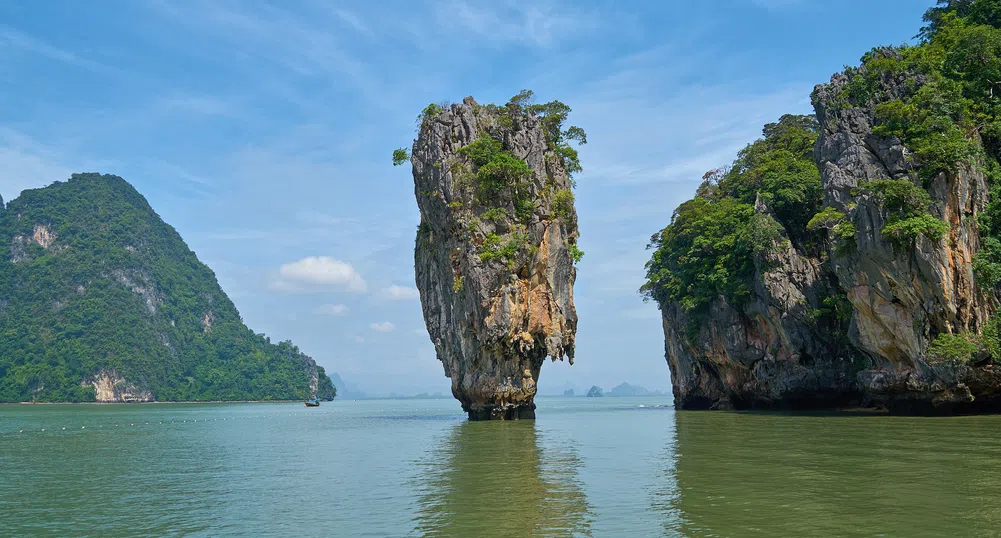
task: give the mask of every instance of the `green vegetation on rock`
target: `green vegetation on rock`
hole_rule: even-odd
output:
[[[930,239],[939,239],[949,230],[948,224],[940,219],[934,217],[928,212],[932,202],[931,197],[925,189],[915,184],[910,180],[901,178],[860,183],[857,192],[868,194],[883,207],[887,215],[887,222],[880,232],[900,246],[909,246],[919,235]]]
[[[525,181],[531,173],[527,163],[503,148],[501,142],[485,133],[477,140],[459,150],[460,154],[468,158],[475,167],[476,201],[483,206],[490,207],[505,201],[502,197],[509,198],[516,208],[525,203],[529,195],[528,186]]]
[[[568,244],[568,249],[571,256],[575,263],[579,263],[582,259],[584,255],[583,251],[579,249],[575,243]]]
[[[867,196],[882,207],[886,221],[880,233],[898,247],[911,248],[918,237],[940,240],[949,232],[949,224],[937,217],[927,190],[939,174],[960,172],[963,167],[984,171],[990,192],[987,208],[978,216],[981,248],[973,261],[979,287],[996,292],[1001,284],[1001,197],[992,195],[1001,185],[1001,76],[1001,0],[941,0],[926,14],[918,45],[877,48],[864,55],[858,67],[847,67],[833,105],[841,110],[828,110],[828,119],[848,109],[865,109],[875,115],[874,135],[902,141],[908,150],[909,173],[885,180],[860,183],[853,196]],[[710,301],[721,296],[738,305],[747,294],[754,272],[753,203],[762,201],[794,244],[811,252],[826,235],[838,253],[846,254],[855,244],[857,229],[850,213],[822,205],[819,175],[811,154],[818,128],[812,116],[785,116],[777,123],[765,127],[764,138],[745,148],[731,167],[708,172],[694,199],[684,203],[675,211],[670,225],[651,239],[652,257],[647,266],[647,282],[640,291],[657,302],[676,302],[689,311],[704,312]]]
[[[533,119],[539,122],[545,134],[549,152],[546,159],[558,159],[574,187],[573,175],[582,170],[578,154],[571,143],[586,144],[586,133],[578,126],[565,127],[571,108],[560,101],[533,104],[534,93],[529,90],[523,90],[502,107],[495,104],[475,105],[474,112],[481,121],[478,139],[458,149],[458,158],[449,160],[448,167],[455,190],[449,208],[460,213],[465,211],[466,230],[478,235],[478,257],[484,262],[502,260],[510,265],[514,264],[528,244],[518,226],[528,226],[535,217],[538,204],[549,204],[551,218],[559,219],[572,235],[576,233],[573,192],[569,189],[557,189],[549,178],[541,188],[535,184],[531,167],[504,144],[505,133],[515,130],[527,120]],[[449,104],[429,104],[417,118],[423,129],[428,120],[448,110]],[[402,165],[410,159],[410,152],[405,147],[393,151],[393,165]],[[476,234],[480,223],[490,223],[498,228],[496,232]],[[576,244],[568,245],[575,261],[579,262],[584,255]],[[440,192],[426,192],[424,196],[437,197]],[[552,170],[538,170],[547,176]]]
[[[577,150],[568,143],[572,141],[582,145],[587,143],[586,133],[579,127],[573,126],[562,128],[572,108],[559,101],[552,101],[542,104],[532,104],[533,92],[529,90],[523,90],[512,99],[508,106],[523,107],[525,111],[540,118],[547,133],[548,141],[551,147],[561,159],[564,167],[570,178],[573,185],[573,176],[582,171]]]
[[[931,343],[928,349],[928,356],[930,360],[958,361],[965,362],[970,360],[979,351],[980,347],[973,337],[967,334],[952,334],[942,333]]]
[[[247,328],[210,269],[201,263],[173,228],[162,221],[140,194],[121,177],[78,173],[67,182],[57,182],[46,188],[25,191],[0,212],[0,401],[94,401],[96,392],[89,382],[95,375],[112,371],[139,390],[150,392],[159,401],[300,399],[310,397],[310,372],[315,363],[290,342],[275,343]],[[319,398],[332,398],[336,391],[321,367],[316,366]]]
[[[644,295],[662,304],[673,301],[692,314],[693,324],[707,315],[711,301],[721,296],[735,304],[740,304],[749,296],[754,272],[754,253],[762,253],[780,239],[783,228],[793,242],[813,248],[820,232],[809,230],[807,225],[820,209],[822,192],[819,173],[812,159],[812,146],[816,139],[818,126],[812,117],[787,115],[764,127],[762,138],[742,150],[731,167],[710,171],[705,175],[694,199],[682,203],[673,214],[671,224],[651,238],[649,248],[654,250],[651,260],[646,264],[647,281],[640,290]],[[773,216],[755,213],[755,202],[760,202],[771,208]]]
[[[406,148],[399,148],[393,151],[393,166],[399,166],[403,164],[408,161],[410,157],[409,152]]]
[[[575,198],[573,192],[569,189],[562,189],[555,192],[552,202],[553,212],[556,217],[564,221],[570,221],[574,206]]]

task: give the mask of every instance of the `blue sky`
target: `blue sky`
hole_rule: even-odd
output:
[[[627,382],[667,390],[669,383],[659,313],[638,295],[649,236],[668,223],[675,205],[691,196],[705,170],[724,164],[782,113],[809,113],[809,91],[877,44],[902,44],[918,32],[921,15],[933,0],[480,1],[469,0],[345,2],[325,1],[4,1],[0,5],[0,193],[9,201],[22,189],[43,186],[81,170],[114,173],[130,181],[215,272],[250,327],[278,339],[290,338],[321,364],[370,394],[449,391],[424,327],[413,278],[413,238],[419,219],[409,170],[390,166],[390,152],[413,141],[416,115],[427,103],[473,96],[480,102],[503,102],[523,88],[533,89],[540,100],[558,99],[573,107],[571,122],[587,130],[577,194],[583,251],[575,292],[579,321],[576,364],[550,363],[542,368],[541,393]]]

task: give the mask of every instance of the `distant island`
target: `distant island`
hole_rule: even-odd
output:
[[[450,395],[446,395],[440,392],[436,392],[432,394],[425,392],[415,395],[400,395],[395,393],[391,393],[390,398],[393,399],[448,399],[452,397]]]
[[[621,383],[606,393],[605,396],[614,397],[632,397],[655,396],[666,396],[666,394],[661,391],[655,390],[651,391],[641,386],[631,385],[627,383]]]
[[[338,398],[343,399],[355,400],[368,399],[369,396],[343,380],[339,373],[335,372],[330,375],[332,383],[336,390]]]
[[[246,327],[233,303],[220,287],[211,269],[201,263],[173,228],[161,220],[142,195],[120,176],[76,173],[67,181],[23,192],[0,211],[0,402],[115,402],[333,399],[337,392],[324,370],[290,341],[277,342]]]
[[[585,396],[590,397],[635,397],[658,396],[667,396],[664,392],[657,390],[650,390],[644,387],[636,385],[632,385],[624,382],[616,386],[611,390],[606,392],[600,387],[596,385],[591,387]],[[564,396],[573,396],[575,392],[571,389],[564,392]]]

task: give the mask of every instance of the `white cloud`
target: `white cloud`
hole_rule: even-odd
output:
[[[419,291],[413,287],[402,286],[394,284],[383,290],[382,295],[385,298],[391,300],[415,300],[420,298]]]
[[[373,323],[369,325],[371,329],[377,332],[383,333],[387,333],[391,332],[395,329],[395,325],[390,322],[386,321],[379,323]]]
[[[347,314],[349,310],[347,306],[342,304],[324,304],[314,309],[314,313],[332,316],[343,316]]]
[[[366,291],[367,287],[365,282],[351,264],[324,256],[315,256],[301,259],[281,266],[278,278],[272,282],[272,289],[282,292],[291,293],[303,293],[329,291],[344,291],[356,293],[362,293]]]

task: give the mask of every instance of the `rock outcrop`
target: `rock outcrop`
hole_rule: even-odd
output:
[[[859,388],[875,402],[895,410],[915,412],[977,410],[1001,403],[1001,371],[993,365],[973,366],[956,362],[930,363],[925,355],[936,334],[979,333],[996,307],[996,301],[976,287],[972,258],[981,246],[977,218],[987,205],[988,191],[982,164],[961,163],[932,177],[926,188],[932,199],[931,215],[946,222],[950,228],[941,240],[918,235],[911,249],[895,245],[880,231],[887,223],[886,210],[871,196],[857,195],[860,183],[899,178],[919,182],[916,159],[898,137],[873,135],[874,107],[842,107],[837,98],[852,78],[863,74],[836,74],[829,84],[817,87],[812,98],[822,129],[815,148],[815,157],[822,175],[826,205],[846,214],[858,229],[852,249],[832,249],[829,266],[853,306],[851,342],[858,355],[868,357],[871,367],[858,373]],[[900,97],[905,92],[904,85],[888,80],[885,99]]]
[[[711,304],[710,323],[702,323],[696,334],[690,334],[689,314],[677,303],[662,304],[667,357],[670,369],[676,408],[684,409],[809,408],[849,405],[858,400],[854,378],[858,367],[851,351],[846,344],[844,331],[840,322],[816,319],[825,299],[837,293],[835,286],[820,260],[800,253],[783,233],[774,248],[756,259],[752,298],[738,308],[721,297]],[[760,201],[754,209],[759,214],[767,214],[768,210]]]
[[[428,108],[411,152],[416,195],[421,216],[415,247],[416,284],[419,290],[427,329],[452,386],[452,392],[472,420],[534,418],[536,385],[545,358],[573,360],[577,316],[573,303],[574,257],[578,233],[569,174],[539,116],[519,105],[481,106],[468,96],[462,104]]]
[[[818,408],[869,405],[904,413],[941,413],[1001,411],[1001,368],[987,357],[961,361],[931,360],[928,348],[939,334],[979,334],[998,306],[993,296],[978,289],[972,261],[981,246],[978,218],[988,202],[988,190],[982,163],[961,163],[930,178],[919,176],[921,163],[897,136],[877,136],[875,102],[846,104],[844,93],[854,77],[866,76],[864,67],[835,75],[828,84],[816,86],[812,98],[820,128],[814,151],[823,189],[823,205],[852,225],[853,235],[839,238],[831,234],[822,249],[812,251],[790,242],[784,230],[769,253],[755,256],[751,297],[736,306],[720,295],[711,305],[708,321],[693,332],[686,309],[674,302],[660,303],[676,407],[683,409]],[[943,220],[949,228],[940,240],[920,234],[908,243],[895,242],[882,231],[889,219],[887,207],[865,185],[885,180],[906,180],[931,195],[930,217]],[[878,102],[902,98],[923,81],[919,76],[883,77]],[[845,315],[818,320],[818,312],[830,312],[834,302]],[[759,201],[754,212],[768,216],[770,209]]]
[[[125,379],[114,369],[101,371],[92,378],[84,380],[80,385],[93,387],[96,397],[96,401],[102,403],[129,403],[150,402],[155,401],[152,392],[140,388]]]

